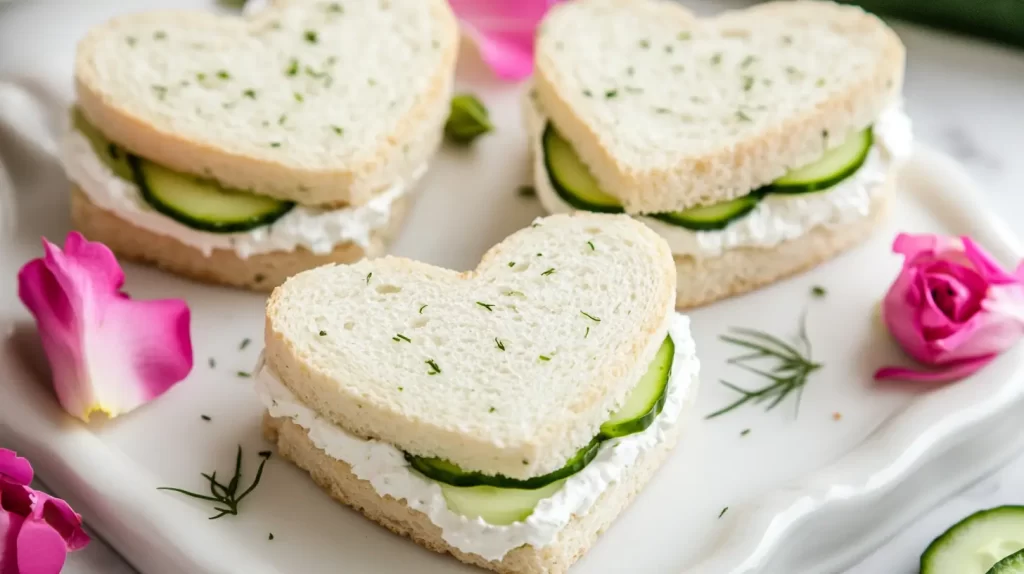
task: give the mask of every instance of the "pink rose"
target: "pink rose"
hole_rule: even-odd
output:
[[[560,0],[448,0],[465,33],[476,43],[482,58],[501,79],[516,81],[528,77],[532,71],[536,30],[547,11]]]
[[[930,369],[926,371],[886,366],[875,373],[875,379],[897,379],[913,381],[946,382],[966,377],[990,362],[1024,336],[1024,261],[1012,275],[968,237],[949,238],[926,234],[920,235],[899,234],[892,249],[905,257],[902,270],[883,301],[883,318],[887,328],[907,354]]]
[[[29,487],[33,474],[32,468],[26,459],[18,457],[13,451],[0,448],[0,574],[58,574],[62,568],[68,552],[83,548],[90,540],[87,534],[82,530],[81,517],[65,502]]]

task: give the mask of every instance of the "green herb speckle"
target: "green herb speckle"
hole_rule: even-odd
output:
[[[824,287],[818,285],[812,286],[811,292],[814,297],[821,298],[823,297],[828,293]]]
[[[282,142],[272,142],[269,144],[271,148],[280,148],[282,144],[280,143]]]
[[[340,126],[332,125],[331,127],[333,131],[335,134],[340,136],[344,134],[344,130]]]
[[[162,40],[166,39],[167,35],[166,32],[162,31],[158,31],[154,33],[153,38],[156,40]]]
[[[304,102],[304,96],[301,94],[297,92],[296,91],[293,95],[293,96],[296,101],[300,103]]]
[[[318,44],[318,33],[314,30],[307,30],[304,34],[305,41],[311,44]]]
[[[419,314],[422,314],[424,309],[429,305],[425,304],[419,308]]]
[[[605,92],[605,98],[607,99],[611,99],[617,97],[618,93],[618,90],[613,89]]]
[[[298,60],[293,58],[290,62],[289,67],[285,70],[285,74],[290,77],[296,76],[299,70],[299,64]]]
[[[555,272],[555,268],[550,268],[540,274],[543,276],[546,276],[554,273]]]
[[[488,412],[490,413],[494,413],[496,410],[496,408],[492,406],[493,407],[490,407]]]
[[[428,375],[434,375],[439,374],[442,372],[440,368],[436,362],[433,359],[429,359],[424,362],[430,367],[430,371],[428,371]]]
[[[721,63],[722,58],[722,54],[721,52],[717,52],[712,55],[710,61],[712,65],[717,65]]]
[[[515,263],[516,262],[509,262],[508,265],[509,269],[510,268],[514,267]]]
[[[210,416],[203,414],[202,413],[201,418],[203,420],[208,422],[213,420],[212,419]]]
[[[536,190],[534,186],[528,185],[522,185],[517,188],[517,195],[521,197],[536,197]]]
[[[320,330],[318,334],[319,334],[320,337],[323,337],[327,335],[327,332],[324,330]]]
[[[225,70],[219,70],[216,74],[218,78],[223,80],[227,80],[231,78],[231,76],[229,72]]]
[[[243,371],[237,371],[236,373],[237,377],[242,378],[250,378],[251,374],[247,372]]]
[[[718,516],[718,518],[720,518],[728,511],[729,507],[727,506],[721,510],[721,511]]]
[[[368,273],[365,279],[366,284],[368,285],[372,277],[373,273],[371,272],[369,273]]]
[[[274,539],[274,535],[271,531],[271,533],[269,533],[268,538],[269,541],[273,541]]]
[[[244,338],[241,342],[239,346],[239,350],[243,350],[251,343],[251,339],[249,338]]]
[[[153,85],[152,88],[158,99],[164,100],[167,94],[168,90],[167,86],[157,85]]]
[[[753,119],[742,110],[738,110],[735,114],[737,120],[744,122],[751,122]]]
[[[581,310],[580,313],[587,318],[596,322],[601,322],[601,319]]]
[[[494,340],[498,349],[502,351],[505,351],[505,345],[500,339],[496,338]]]
[[[588,338],[590,330],[590,327],[588,326],[587,325],[585,333],[584,338]]]
[[[639,46],[644,49],[648,49],[650,47],[650,43],[648,39],[643,39],[639,41]]]
[[[677,34],[677,40],[681,41],[685,41],[690,40],[692,36],[690,32],[686,31],[684,31]]]
[[[592,97],[593,95],[592,91],[588,89],[584,89],[583,91],[583,95],[587,97]]]
[[[492,311],[494,304],[482,303],[484,302],[477,301],[476,304],[488,310],[488,311]]]
[[[743,76],[743,90],[746,92],[751,90],[753,86],[755,81],[752,76]]]
[[[549,356],[541,355],[539,356],[539,360],[544,361],[546,362],[551,360],[551,358]]]
[[[589,246],[592,251],[596,251],[596,249],[592,241],[587,241],[588,246]]]
[[[757,57],[753,55],[749,55],[743,59],[741,63],[740,67],[744,69],[748,67],[756,61]]]
[[[208,360],[208,364],[211,369],[214,368],[216,368],[216,360],[213,358],[211,356]]]
[[[125,41],[130,47],[134,47],[137,43],[137,38],[136,38],[132,36],[125,37]]]
[[[337,2],[332,2],[334,3],[329,4],[327,8],[327,13],[335,13],[339,14],[344,12],[343,8],[341,4]]]
[[[255,90],[251,89],[248,89],[243,92],[243,97],[245,97],[256,100],[256,94]]]
[[[746,429],[745,429],[740,432],[740,436],[747,436],[751,431],[752,430],[748,428]]]
[[[394,341],[398,342],[403,341],[411,343],[413,341],[407,337],[400,333],[397,333],[393,338]]]

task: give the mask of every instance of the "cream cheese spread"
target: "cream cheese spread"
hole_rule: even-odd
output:
[[[804,194],[771,194],[764,198],[753,211],[721,230],[709,231],[693,231],[650,217],[637,217],[667,241],[673,254],[702,258],[717,257],[727,250],[745,247],[773,247],[785,241],[797,238],[820,226],[832,226],[850,222],[869,215],[874,198],[883,192],[891,167],[908,159],[912,148],[911,121],[898,105],[882,113],[873,128],[875,142],[865,162],[858,171],[835,186],[822,191]],[[526,113],[535,115],[527,120],[533,151],[535,184],[541,204],[551,213],[566,213],[578,210],[558,195],[551,183],[544,161],[542,135],[547,120],[527,95]]]
[[[584,515],[607,488],[620,479],[639,458],[665,441],[669,431],[678,421],[684,406],[697,390],[699,367],[688,317],[674,313],[668,330],[676,346],[663,410],[651,425],[641,432],[605,441],[590,464],[567,479],[561,489],[548,498],[541,500],[526,520],[502,526],[488,524],[479,518],[467,518],[448,509],[439,484],[412,471],[401,450],[388,443],[357,437],[318,415],[299,400],[260,359],[256,368],[255,385],[258,394],[272,416],[288,418],[305,429],[314,445],[331,457],[347,462],[356,476],[371,483],[378,494],[405,500],[410,507],[424,513],[441,529],[444,540],[454,548],[479,555],[488,560],[499,560],[510,550],[525,544],[541,549],[552,543],[574,515]]]
[[[426,170],[426,165],[417,170],[410,182],[398,182],[363,205],[331,209],[298,205],[273,223],[244,232],[230,233],[214,233],[191,228],[156,211],[143,198],[136,184],[119,177],[101,160],[86,137],[72,129],[61,143],[61,160],[68,177],[98,206],[137,226],[161,235],[170,236],[208,256],[216,249],[232,250],[243,259],[253,255],[271,252],[291,252],[302,246],[317,255],[329,254],[339,244],[351,242],[365,248],[370,244],[372,232],[387,225],[391,217],[392,206]]]

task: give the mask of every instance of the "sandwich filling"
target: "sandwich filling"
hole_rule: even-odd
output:
[[[390,496],[425,514],[441,529],[444,540],[454,548],[481,556],[488,560],[499,560],[508,552],[522,545],[542,548],[553,543],[573,517],[587,514],[602,494],[616,482],[630,480],[629,471],[654,451],[672,447],[682,410],[695,394],[699,366],[687,316],[672,314],[668,332],[672,350],[665,363],[667,380],[662,391],[662,407],[642,430],[601,440],[578,470],[545,485],[531,489],[488,486],[456,486],[428,478],[409,460],[414,459],[392,444],[356,436],[317,414],[291,392],[261,358],[256,370],[256,390],[271,416],[288,419],[306,430],[312,443],[329,457],[346,462],[355,476],[370,483],[380,496]]]
[[[94,204],[143,229],[173,238],[210,256],[215,249],[233,250],[240,258],[271,252],[291,252],[301,247],[317,255],[329,254],[340,244],[351,242],[365,249],[370,245],[373,232],[388,225],[394,205],[426,171],[426,165],[417,170],[410,181],[398,181],[363,205],[332,208],[299,205],[242,191],[224,190],[212,182],[177,173],[140,158],[132,158],[126,151],[107,140],[76,111],[74,126],[61,141],[61,161],[68,176]]]
[[[637,217],[668,241],[674,255],[701,258],[718,257],[731,248],[769,248],[804,235],[815,228],[842,225],[870,215],[884,193],[892,168],[909,158],[912,142],[910,120],[899,106],[895,106],[886,110],[871,128],[851,138],[863,138],[864,148],[853,169],[822,187],[800,192],[769,193],[753,192],[750,196],[720,205],[693,211],[701,217],[678,217],[688,212]],[[552,213],[565,213],[581,210],[581,202],[574,205],[566,199],[566,192],[556,188],[558,174],[552,173],[551,148],[545,144],[552,128],[548,119],[533,98],[526,96],[524,106],[533,154],[535,183],[539,198],[546,210]],[[621,211],[613,197],[606,195],[611,201],[606,205],[596,204],[592,210]],[[585,170],[581,162],[572,168]],[[857,142],[850,142],[839,147],[851,147]],[[579,173],[568,175],[579,179]],[[588,172],[582,178],[592,178]]]

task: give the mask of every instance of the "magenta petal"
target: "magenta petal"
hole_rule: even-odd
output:
[[[18,567],[17,540],[23,524],[25,520],[24,516],[11,512],[0,509],[0,574],[19,574]]]
[[[67,547],[64,540],[59,533],[46,523],[38,520],[27,519],[22,525],[17,541],[17,559],[19,574],[58,574],[62,568],[66,559]]]
[[[62,536],[68,550],[76,550],[84,547],[90,542],[90,538],[83,530],[81,516],[74,512],[64,500],[36,491],[37,501],[32,516],[40,518]]]
[[[534,46],[537,28],[546,12],[558,1],[554,0],[448,0],[451,6],[469,36],[477,45],[483,59],[499,77],[509,80],[518,80],[528,77],[532,71]]]
[[[969,237],[962,237],[965,254],[982,277],[989,283],[1003,284],[1008,283],[1016,283],[1017,279],[1002,268],[998,261],[997,261],[980,246]]]
[[[935,254],[954,249],[960,249],[959,239],[929,234],[916,234],[900,233],[895,239],[892,248],[894,252],[905,256],[907,263],[921,255]]]
[[[27,459],[20,457],[13,451],[6,449],[0,448],[0,478],[5,478],[17,484],[26,485],[31,483],[33,476],[33,469]]]
[[[476,43],[482,59],[500,78],[512,81],[522,80],[532,74],[533,62],[534,39],[532,33],[524,34],[516,32],[495,32],[485,33],[467,25],[468,34]]]
[[[943,383],[959,380],[971,375],[995,359],[997,355],[989,355],[982,357],[958,362],[937,370],[924,371],[900,367],[885,367],[878,369],[874,375],[874,380],[898,380],[910,382],[920,382]]]

